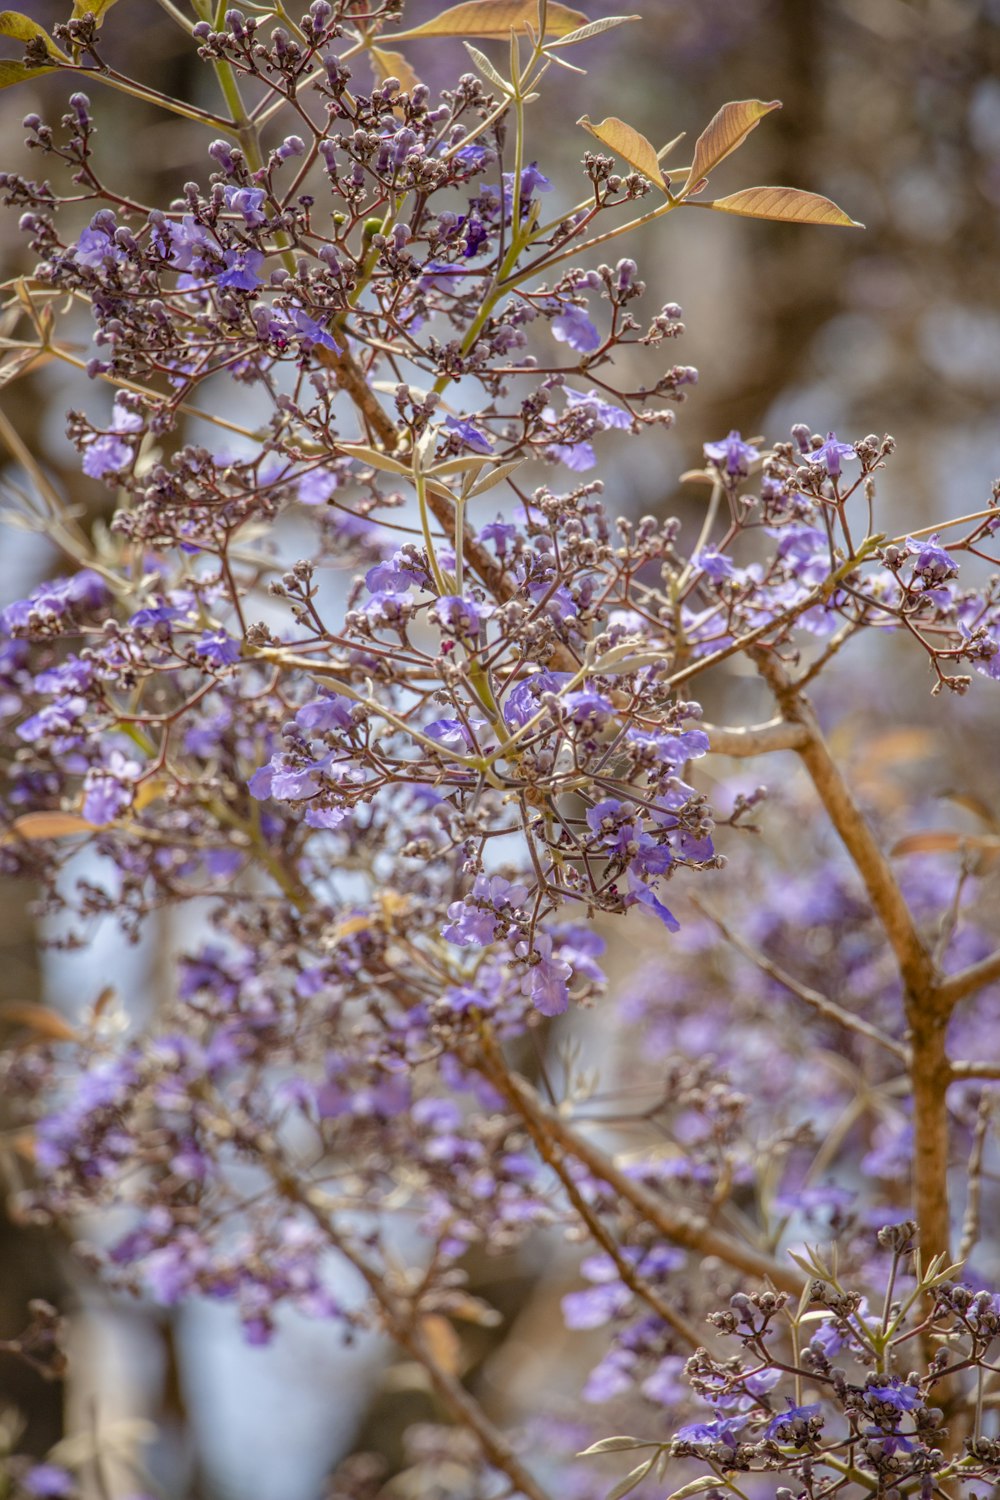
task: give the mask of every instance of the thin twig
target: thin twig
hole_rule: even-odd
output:
[[[697,898],[691,897],[691,903],[699,912],[714,924],[724,938],[763,972],[825,1018],[834,1021],[885,1049],[905,1063],[909,1056],[907,1048],[876,1027],[790,975],[749,944],[726,924],[724,920]]]

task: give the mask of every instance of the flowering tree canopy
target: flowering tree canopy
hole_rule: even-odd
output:
[[[168,1008],[146,1028],[122,1029],[106,993],[77,1021],[34,1015],[34,1041],[7,1054],[4,1081],[32,1128],[33,1175],[16,1197],[20,1214],[64,1224],[115,1206],[112,1230],[86,1253],[113,1283],[169,1305],[199,1295],[231,1302],[251,1344],[271,1340],[283,1304],[352,1330],[377,1325],[424,1367],[460,1438],[475,1436],[468,1492],[545,1497],[553,1466],[494,1422],[431,1336],[436,1322],[496,1317],[466,1280],[469,1247],[509,1250],[541,1232],[590,1243],[565,1323],[607,1335],[586,1387],[596,1482],[625,1494],[961,1494],[1000,1480],[993,1408],[1000,1298],[971,1266],[990,1107],[982,1040],[1000,1005],[1000,959],[986,919],[960,915],[972,867],[945,888],[917,861],[896,863],[829,746],[808,691],[863,636],[896,634],[927,664],[934,707],[1000,679],[996,496],[897,537],[880,520],[879,483],[894,440],[827,433],[710,436],[689,483],[705,507],[695,536],[671,518],[623,516],[607,445],[624,439],[657,452],[697,372],[670,359],[684,326],[676,303],[649,308],[632,244],[657,244],[672,214],[708,211],[851,229],[850,217],[820,194],[766,185],[711,198],[711,173],[777,105],[753,99],[723,104],[691,147],[651,142],[622,119],[581,120],[579,177],[556,183],[533,112],[545,75],[626,16],[591,22],[563,5],[473,0],[409,29],[401,0],[316,0],[298,17],[168,5],[221,91],[221,113],[155,92],[118,72],[108,3],[52,29],[5,11],[2,26],[26,48],[10,79],[58,70],[73,86],[61,123],[25,119],[44,176],[0,175],[38,265],[4,289],[19,334],[4,341],[10,379],[44,354],[78,373],[68,430],[84,472],[114,496],[110,527],[88,531],[15,435],[0,427],[34,487],[19,518],[47,529],[65,567],[0,610],[5,779],[0,794],[0,867],[40,888],[42,908],[78,924],[111,914],[131,939],[165,906],[191,909]],[[133,201],[97,174],[92,93],[123,88],[205,128],[204,172],[161,205]],[[627,1153],[595,1090],[570,1074],[553,1081],[522,1043],[594,1006],[615,1007],[647,1058]],[[773,817],[825,819],[823,864],[805,880],[786,870],[769,905],[751,819],[771,816],[749,784],[718,802],[702,762],[786,753],[805,771],[799,803]],[[736,658],[767,687],[774,713],[766,724],[707,724],[700,700]],[[610,989],[601,958],[616,917],[663,937],[663,964]],[[455,53],[455,83],[436,98],[412,70],[424,37]],[[861,1087],[879,1101],[876,1140],[856,1150]],[[948,1174],[960,1151],[973,1163],[956,1220]],[[628,1410],[640,1437],[607,1436],[606,1401]]]

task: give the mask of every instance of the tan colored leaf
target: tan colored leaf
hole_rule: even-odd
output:
[[[722,161],[738,147],[766,114],[781,107],[780,101],[769,102],[751,99],[727,103],[716,114],[697,140],[689,175],[681,191],[682,195],[689,193]]]
[[[808,224],[850,227],[865,227],[852,219],[832,201],[821,195],[794,188],[771,186],[759,186],[746,189],[705,205],[719,211],[754,218]]]
[[[80,1035],[63,1016],[43,1005],[29,1002],[8,1002],[0,1005],[0,1022],[28,1028],[47,1040],[56,1041],[78,1041]]]
[[[648,139],[632,127],[616,117],[607,117],[598,124],[593,124],[585,114],[577,122],[617,156],[639,171],[658,187],[665,188],[656,150]]]
[[[561,37],[550,46],[552,51],[572,46],[626,23],[641,20],[640,15],[619,15],[602,18],[589,23]]]
[[[420,1325],[422,1340],[434,1364],[452,1375],[460,1373],[462,1360],[461,1341],[458,1334],[448,1319],[438,1314],[431,1313],[424,1316],[421,1320]]]
[[[944,798],[964,808],[978,818],[994,832],[1000,834],[1000,820],[992,807],[976,794],[954,790],[948,790],[939,794]]]
[[[0,843],[11,843],[21,839],[31,841],[62,837],[95,831],[96,826],[77,814],[58,811],[41,811],[22,815],[15,820],[10,831],[0,836]]]
[[[483,52],[464,39],[463,44],[470,56],[474,65],[486,80],[499,90],[501,94],[510,95],[512,90],[509,85]]]
[[[537,0],[469,0],[445,11],[430,21],[410,30],[393,34],[395,39],[438,36],[475,37],[506,40],[512,29],[523,31],[537,26],[538,16]],[[550,3],[547,8],[546,35],[565,36],[588,23],[587,16],[562,4]]]
[[[893,857],[916,853],[958,852],[975,849],[982,850],[1000,850],[1000,837],[991,835],[974,835],[955,831],[930,830],[905,836],[894,844],[889,852]]]
[[[374,46],[370,52],[370,60],[377,78],[380,83],[391,77],[398,79],[403,92],[410,92],[419,85],[420,80],[412,67],[403,54],[397,51]]]

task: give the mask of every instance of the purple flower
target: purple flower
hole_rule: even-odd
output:
[[[320,467],[316,467],[307,471],[298,478],[296,489],[296,495],[299,502],[308,506],[324,504],[340,485],[340,476],[331,470]]]
[[[628,1310],[632,1303],[632,1295],[624,1285],[617,1281],[608,1284],[600,1285],[564,1295],[560,1301],[566,1328],[576,1331],[592,1330],[603,1326],[616,1316]]]
[[[775,1415],[764,1430],[764,1437],[780,1442],[800,1444],[812,1436],[812,1420],[820,1416],[822,1408],[818,1402],[797,1406],[792,1403],[790,1398],[786,1398],[789,1402],[789,1409],[784,1413]]]
[[[590,353],[599,348],[602,342],[601,336],[584,308],[572,303],[562,301],[552,304],[559,309],[551,321],[551,332],[557,342],[564,342],[579,353]]]
[[[935,534],[925,541],[919,541],[911,537],[906,538],[907,552],[915,556],[914,573],[930,586],[934,586],[949,578],[957,576],[959,571],[950,553],[938,544],[938,535]]]
[[[241,643],[222,630],[214,631],[205,630],[194,648],[195,654],[214,666],[224,666],[233,664],[240,659],[242,651]]]
[[[475,452],[486,455],[493,453],[493,445],[487,434],[482,431],[469,419],[462,419],[447,415],[444,420],[444,424],[459,437],[464,446]]]
[[[244,187],[228,186],[223,190],[227,208],[241,215],[248,226],[255,227],[266,223],[267,217],[261,208],[267,194],[264,189]]]
[[[650,886],[630,870],[628,875],[630,892],[626,905],[638,904],[654,914],[670,932],[680,931],[680,924],[667,907],[659,900]]]
[[[629,413],[617,405],[605,401],[599,397],[596,391],[592,390],[585,394],[565,386],[563,393],[568,409],[591,419],[598,428],[605,429],[631,430],[633,421]]]
[[[537,162],[532,162],[522,169],[520,190],[522,198],[527,198],[535,192],[547,192],[552,190],[553,184],[538,168]]]
[[[562,700],[574,724],[591,731],[602,728],[614,714],[614,706],[608,698],[593,689],[584,689],[566,694]]]
[[[112,751],[106,768],[90,768],[84,779],[83,817],[89,822],[101,826],[114,822],[131,807],[134,796],[134,782],[142,770],[138,763],[127,760],[119,751]]]
[[[479,142],[472,142],[456,152],[454,159],[473,170],[477,170],[488,164],[493,158],[494,152]]]
[[[597,462],[596,454],[592,444],[586,441],[573,443],[548,445],[545,450],[546,457],[553,461],[562,463],[573,472],[585,472],[595,467]]]
[[[697,553],[693,555],[691,561],[715,582],[734,577],[736,570],[734,564],[729,558],[706,545]]]
[[[43,1463],[32,1467],[24,1476],[22,1482],[23,1487],[29,1494],[39,1497],[60,1497],[67,1496],[74,1490],[74,1479],[70,1472],[64,1468],[50,1463]]]
[[[421,291],[433,290],[441,292],[451,292],[455,281],[469,274],[469,269],[460,265],[434,260],[430,260],[425,263],[418,285]]]
[[[204,269],[206,254],[214,249],[214,243],[207,230],[190,215],[185,215],[179,223],[169,222],[166,227],[166,233],[170,246],[165,245],[162,233],[154,235],[155,242],[163,251],[169,249],[168,261],[174,269],[184,272],[198,272]]]
[[[845,458],[856,458],[855,447],[851,444],[839,442],[834,432],[828,432],[826,439],[820,447],[810,452],[807,456],[811,462],[824,464],[830,477],[838,477],[841,473],[841,461]]]
[[[480,529],[479,535],[481,540],[490,541],[495,546],[498,557],[504,558],[511,542],[516,538],[518,531],[516,526],[499,518],[495,521],[488,523]]]
[[[676,1441],[694,1444],[704,1443],[711,1444],[720,1444],[727,1447],[736,1448],[739,1441],[738,1435],[749,1420],[749,1415],[721,1417],[712,1422],[693,1423],[682,1427],[676,1434]]]
[[[460,637],[474,637],[479,633],[482,623],[481,612],[483,608],[472,601],[461,596],[442,596],[435,603],[430,612],[430,616],[438,625]]]
[[[865,1392],[866,1400],[872,1404],[876,1415],[884,1421],[890,1414],[895,1414],[897,1418],[905,1413],[911,1412],[923,1405],[923,1398],[918,1387],[895,1380],[880,1385],[876,1384],[868,1385]]]
[[[353,726],[351,701],[341,694],[328,693],[303,705],[295,714],[295,722],[306,734],[316,734],[336,730],[349,731]]]
[[[460,719],[441,718],[430,722],[423,727],[423,735],[445,748],[460,753],[464,753],[473,746],[473,740],[469,730]],[[486,722],[480,719],[472,721],[477,727]]]
[[[294,305],[289,309],[272,312],[268,325],[268,332],[272,337],[277,334],[280,342],[285,334],[291,334],[297,336],[303,349],[307,350],[318,344],[335,352],[340,352],[338,346],[329,332],[320,322],[309,316],[303,308]]]
[[[109,263],[121,263],[127,258],[123,249],[117,245],[108,229],[92,223],[80,235],[75,247],[71,247],[74,259],[76,263],[89,269],[98,269]]]
[[[738,430],[730,430],[727,438],[718,442],[704,444],[705,457],[720,467],[724,466],[727,473],[732,476],[749,474],[749,465],[760,456],[759,450],[743,440]]]
[[[214,276],[217,287],[243,290],[251,293],[256,290],[261,280],[259,270],[265,258],[262,252],[248,248],[226,250],[223,257],[226,268]]]

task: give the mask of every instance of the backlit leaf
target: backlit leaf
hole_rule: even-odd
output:
[[[892,856],[901,856],[917,853],[960,852],[973,849],[984,850],[1000,850],[1000,837],[993,835],[979,835],[943,830],[928,830],[906,836],[896,842],[890,850]]]
[[[657,153],[651,142],[646,137],[617,117],[608,117],[596,125],[585,115],[577,122],[617,156],[639,171],[657,186],[663,188],[663,177],[659,166]]]
[[[419,85],[420,80],[404,55],[397,51],[374,46],[370,53],[370,60],[374,71],[380,83],[391,77],[399,80],[402,91],[409,93]]]
[[[0,1022],[28,1028],[47,1040],[58,1041],[79,1041],[79,1034],[63,1016],[45,1006],[30,1002],[9,1002],[0,1005]]]
[[[763,116],[780,107],[780,101],[769,102],[751,99],[727,103],[716,114],[697,140],[690,172],[682,190],[685,194],[691,192],[718,164],[739,147]]]
[[[467,41],[462,42],[478,71],[482,74],[484,78],[503,94],[508,96],[511,92],[510,87],[483,52]]]
[[[864,225],[852,219],[832,201],[823,196],[803,190],[785,187],[758,186],[745,189],[705,205],[719,211],[754,218],[808,224],[864,228]]]
[[[11,830],[0,837],[0,843],[10,843],[20,839],[31,841],[63,837],[76,834],[84,834],[95,831],[96,826],[77,814],[58,811],[40,811],[25,814],[15,819]]]
[[[430,36],[476,37],[505,40],[512,29],[521,30],[537,26],[538,14],[537,0],[469,0],[463,4],[454,6],[430,21],[410,30],[393,34],[396,39]],[[550,3],[547,8],[546,35],[564,36],[587,24],[587,16],[559,3]]]
[[[622,15],[602,18],[589,23],[561,37],[556,41],[550,44],[550,50],[555,50],[571,46],[623,24],[641,19],[640,15]]]

